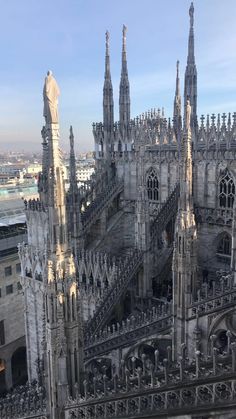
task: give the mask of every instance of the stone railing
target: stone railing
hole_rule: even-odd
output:
[[[30,419],[32,418],[45,419],[49,417],[46,411],[46,393],[44,388],[39,386],[35,382],[35,384],[16,387],[13,391],[7,394],[4,398],[0,398],[0,419]]]
[[[173,363],[170,355],[160,363],[158,351],[155,351],[155,363],[148,364],[143,356],[142,368],[136,368],[135,357],[130,370],[127,369],[122,359],[120,366],[119,373],[109,381],[105,375],[98,379],[94,378],[93,383],[84,381],[84,396],[77,394],[74,399],[68,399],[65,409],[65,415],[66,419],[82,418],[87,419],[123,418],[138,417],[146,418],[155,417],[169,417],[177,414],[181,417],[185,414],[201,411],[209,411],[213,408],[232,406],[236,407],[235,377],[236,367],[236,343],[230,343],[227,353],[219,356],[217,348],[212,348],[211,356],[205,356],[196,349],[193,360],[189,361],[185,354],[184,344],[181,349],[183,356],[180,357],[178,362]],[[171,350],[167,352],[171,354]]]
[[[123,180],[121,181],[117,181],[110,184],[105,191],[97,196],[95,200],[90,203],[90,204],[81,215],[82,225],[82,232],[85,233],[91,226],[101,214],[104,209],[113,198],[123,190],[124,186],[124,184]]]
[[[24,199],[25,210],[38,211],[45,211],[45,207],[43,203],[37,198],[38,199],[30,199],[29,201],[25,200]]]
[[[130,344],[138,339],[150,336],[158,332],[166,331],[172,327],[172,303],[163,303],[158,306],[134,316],[132,316],[121,323],[114,324],[110,327],[104,329],[94,336],[92,335],[87,336],[87,340],[85,343],[85,358],[88,359],[95,356],[100,355],[105,352]]]
[[[117,275],[112,284],[103,295],[103,299],[101,300],[99,305],[95,311],[92,319],[87,322],[86,329],[87,334],[94,335],[102,329],[110,315],[112,311],[130,282],[139,269],[143,262],[142,254],[139,250],[134,250],[132,254],[128,257],[126,259],[121,269],[118,270]]]
[[[233,211],[232,209],[228,209],[220,208],[222,209],[210,208],[206,208],[196,207],[195,209],[195,213],[197,222],[202,223],[204,222],[210,224],[214,224],[231,226],[232,225],[233,215]]]
[[[233,274],[227,274],[229,275],[224,275],[218,278],[212,282],[211,286],[207,283],[203,284],[198,292],[197,300],[192,303],[188,310],[188,317],[196,316],[197,313],[200,316],[224,308],[230,307],[235,305],[236,301],[236,287],[234,281]]]

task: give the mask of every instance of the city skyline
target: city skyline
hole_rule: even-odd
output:
[[[90,0],[85,3],[72,0],[69,5],[65,0],[48,4],[43,0],[39,4],[34,0],[30,5],[24,0],[19,4],[15,0],[2,6],[5,18],[2,27],[1,47],[3,60],[0,71],[2,96],[0,103],[1,116],[0,141],[2,150],[11,149],[37,151],[41,149],[41,140],[40,131],[43,124],[42,107],[43,109],[42,90],[47,69],[52,69],[61,91],[59,105],[61,132],[61,147],[68,149],[69,127],[71,123],[74,129],[76,152],[83,152],[93,149],[92,122],[102,121],[102,95],[104,72],[105,44],[105,30],[110,31],[111,66],[116,118],[118,107],[118,93],[121,65],[121,39],[123,22],[128,26],[127,41],[128,66],[131,92],[131,116],[133,117],[151,108],[164,108],[167,116],[172,117],[175,82],[176,60],[180,59],[181,92],[183,93],[183,77],[186,65],[189,22],[188,9],[191,1],[181,0],[181,7],[173,0],[167,0],[164,5],[161,1],[147,0],[144,14],[143,3],[131,0],[128,4],[123,0],[111,5],[107,0],[103,0],[96,5]],[[198,117],[203,113],[236,112],[236,76],[234,70],[236,62],[234,51],[236,32],[233,21],[236,10],[236,4],[231,0],[227,0],[227,8],[218,0],[198,0],[194,2],[195,12],[195,51],[198,74]],[[11,32],[7,26],[10,17],[12,24]]]

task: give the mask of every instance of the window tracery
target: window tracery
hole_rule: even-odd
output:
[[[148,199],[152,201],[158,201],[159,197],[159,184],[157,175],[154,169],[151,169],[148,174],[147,177],[147,189]]]
[[[231,238],[229,234],[225,233],[224,233],[221,238],[218,244],[217,249],[217,253],[223,256],[231,256]]]
[[[228,171],[226,171],[222,177],[221,175],[219,186],[219,201],[220,207],[225,208],[233,208],[234,199],[235,195],[235,187],[234,182]]]

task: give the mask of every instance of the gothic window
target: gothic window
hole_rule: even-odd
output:
[[[119,139],[118,146],[118,151],[121,152],[122,152],[122,144],[120,140]]]
[[[158,201],[159,197],[159,184],[158,180],[157,175],[154,169],[151,169],[148,174],[147,179],[147,191],[149,200],[154,201]]]
[[[94,285],[94,281],[92,273],[92,271],[89,278],[89,283],[92,287]]]
[[[231,254],[231,238],[229,234],[225,233],[224,233],[220,240],[218,244],[217,251],[217,253],[223,256],[230,256]]]
[[[82,283],[85,284],[86,284],[86,276],[85,272],[83,272],[82,277]]]
[[[219,187],[219,201],[220,207],[227,208],[233,208],[234,199],[235,193],[235,186],[232,178],[228,172],[228,171],[221,177]]]

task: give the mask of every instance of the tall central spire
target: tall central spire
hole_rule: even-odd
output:
[[[129,125],[130,119],[130,89],[128,75],[127,61],[126,42],[126,37],[127,29],[125,25],[123,25],[122,48],[122,66],[121,75],[120,86],[119,107],[119,111],[120,123],[122,127],[126,127]]]
[[[186,107],[188,98],[190,100],[191,110],[192,108],[191,119],[192,133],[194,136],[194,128],[197,122],[197,71],[195,63],[194,44],[194,7],[192,2],[189,10],[190,22],[190,26],[188,44],[188,51],[187,64],[185,74],[184,102],[184,106]]]
[[[194,9],[193,2],[192,2],[189,10],[190,22],[190,28],[188,46],[188,58],[187,60],[188,64],[195,64],[194,47]]]
[[[114,111],[113,90],[111,77],[110,66],[110,59],[109,44],[109,40],[110,36],[108,31],[106,31],[106,45],[105,66],[105,76],[104,80],[103,97],[103,118],[104,130],[109,132],[113,130],[112,129],[114,122]]]

